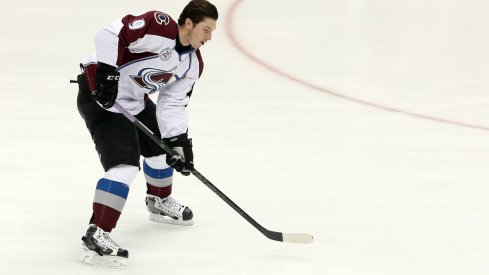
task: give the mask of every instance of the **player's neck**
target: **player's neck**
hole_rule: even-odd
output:
[[[182,46],[189,46],[190,44],[190,42],[188,40],[188,31],[180,26],[178,28],[178,34],[179,42],[180,42]]]
[[[185,40],[189,43],[186,44],[182,43],[182,37],[187,39],[188,35],[180,35],[180,32],[179,35],[177,37],[175,47],[175,51],[180,54],[193,50],[192,49],[190,42],[187,40],[189,39]]]

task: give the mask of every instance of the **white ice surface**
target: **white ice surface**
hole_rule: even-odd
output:
[[[489,52],[489,2],[484,0],[408,1],[385,0],[301,1],[216,0],[221,15],[214,38],[202,48],[206,66],[189,106],[196,167],[263,226],[275,231],[312,233],[316,240],[310,245],[283,244],[266,239],[194,177],[175,176],[174,197],[190,205],[195,213],[195,226],[185,228],[148,222],[144,203],[145,181],[141,172],[132,187],[126,207],[111,237],[130,251],[130,261],[123,271],[83,265],[78,260],[81,238],[90,215],[94,189],[102,171],[90,137],[76,109],[76,86],[67,82],[78,74],[78,62],[94,50],[93,37],[97,28],[128,13],[157,8],[177,17],[186,1],[60,1],[17,0],[8,2],[2,9],[0,65],[0,127],[1,131],[0,154],[0,274],[141,274],[257,275],[261,274],[342,275],[484,275],[489,273],[489,100],[488,92]]]

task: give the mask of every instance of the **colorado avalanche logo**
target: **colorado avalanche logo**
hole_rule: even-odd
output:
[[[172,69],[170,72],[162,70],[151,68],[145,68],[140,71],[136,76],[132,75],[130,76],[134,82],[135,82],[142,88],[150,89],[149,94],[153,93],[168,84],[169,81],[175,76]]]
[[[161,25],[168,25],[170,22],[170,17],[166,14],[162,12],[155,12],[154,15],[156,22]]]

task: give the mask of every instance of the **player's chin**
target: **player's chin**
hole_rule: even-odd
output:
[[[198,48],[202,47],[205,43],[206,42],[200,42],[198,46]]]

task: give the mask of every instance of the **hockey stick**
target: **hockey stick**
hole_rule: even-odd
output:
[[[199,172],[195,169],[189,171],[210,189],[252,225],[268,238],[275,241],[293,243],[300,243],[304,244],[313,242],[313,236],[305,233],[285,233],[272,231],[265,228],[258,223],[214,185]],[[167,154],[172,155],[174,151],[167,145],[149,129],[135,117],[132,115],[120,105],[116,102],[113,106],[119,111],[139,129],[144,132],[147,136],[161,147]]]

